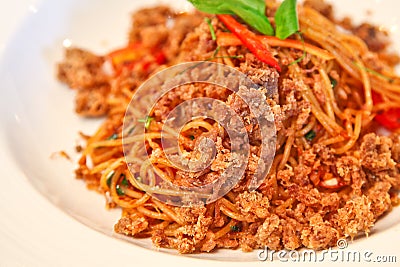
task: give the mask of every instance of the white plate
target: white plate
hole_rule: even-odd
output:
[[[216,265],[222,263],[215,261],[206,262],[198,259],[155,252],[148,241],[130,239],[134,244],[121,241],[113,237],[112,226],[119,215],[118,211],[105,211],[103,197],[86,189],[83,182],[75,180],[73,174],[74,163],[63,159],[50,159],[51,153],[65,149],[72,156],[79,129],[91,133],[100,121],[80,119],[73,112],[73,93],[55,80],[55,64],[62,58],[63,44],[66,39],[77,45],[99,53],[124,45],[132,10],[136,7],[158,2],[129,0],[110,1],[88,0],[31,1],[26,0],[10,1],[1,0],[0,52],[4,52],[0,62],[1,95],[0,102],[0,166],[2,171],[0,193],[0,266],[104,266],[109,265],[131,266],[139,264],[154,265],[161,262],[165,265],[189,264],[193,266]],[[351,14],[358,20],[366,17],[386,27],[393,35],[397,48],[400,43],[400,23],[398,18],[399,2],[394,0],[380,0],[356,1],[336,0],[335,4],[343,13]],[[390,245],[400,241],[399,207],[378,223],[372,235],[349,244],[353,250],[370,250],[376,255],[395,255],[400,262],[400,254],[395,246]],[[201,258],[227,260],[248,260],[257,261],[256,254],[244,254],[239,251],[228,251],[215,254],[203,254]],[[182,0],[174,3],[186,9],[191,6]],[[366,15],[368,10],[372,11],[372,15]],[[230,262],[229,267],[238,264]],[[145,250],[139,246],[150,247]]]

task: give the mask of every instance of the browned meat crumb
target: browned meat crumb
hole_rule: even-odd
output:
[[[199,221],[200,216],[204,216],[206,212],[206,208],[204,207],[193,207],[191,208],[176,208],[179,214],[179,217],[187,224],[193,224]]]
[[[152,234],[152,240],[155,245],[159,247],[164,247],[173,248],[177,250],[182,254],[194,252],[199,246],[202,248],[202,251],[211,251],[218,243],[211,238],[206,243],[202,241],[208,236],[212,234],[209,229],[209,227],[214,220],[210,217],[204,215],[205,209],[203,208],[195,208],[193,213],[191,215],[190,209],[180,208],[182,212],[184,209],[186,214],[190,214],[189,217],[183,216],[187,224],[183,225],[177,229],[176,236],[172,237],[168,237],[165,233],[163,229],[156,230]],[[197,217],[196,218],[195,223],[192,222],[194,218],[193,216]]]
[[[361,171],[361,164],[359,160],[355,157],[351,156],[343,156],[338,159],[335,165],[336,169],[336,171],[341,180],[348,184],[352,183],[353,190],[354,189],[359,189],[359,191],[365,182],[366,182],[365,177]]]
[[[368,189],[367,194],[368,197],[371,201],[371,210],[373,214],[375,219],[376,219],[384,213],[391,210],[391,201],[389,193],[388,193],[391,187],[390,183],[385,181],[381,182],[379,182],[375,183],[372,187]]]
[[[109,85],[104,84],[97,87],[94,87],[90,89],[79,89],[76,96],[76,103],[75,110],[78,114],[89,117],[94,117],[106,115],[109,109],[109,106],[107,102],[107,97],[110,91]]]
[[[225,88],[213,85],[205,84],[196,84],[196,86],[193,84],[189,84],[180,86],[175,89],[170,91],[161,98],[156,104],[154,108],[154,114],[157,119],[165,120],[169,110],[175,107],[179,104],[187,100],[202,96],[205,97],[215,98],[223,100],[230,94],[229,90]]]
[[[189,225],[185,225],[177,229],[178,233],[177,235],[178,241],[179,242],[185,242],[185,239],[186,240],[191,243],[195,246],[198,244],[205,238],[209,228],[212,222],[212,218],[211,217],[207,217],[203,215],[199,215],[198,219],[196,224]],[[183,252],[181,253],[185,253],[187,252]]]
[[[392,156],[394,161],[399,162],[400,160],[400,133],[398,132],[391,134],[391,138],[393,142],[392,151]]]
[[[190,31],[188,33],[184,39],[179,49],[180,51],[178,58],[178,62],[192,61],[201,60],[205,60],[212,57],[214,52],[217,47],[216,42],[211,40],[211,36],[208,24],[203,20],[201,24],[197,27]]]
[[[167,21],[170,17],[174,16],[174,12],[170,8],[166,6],[157,6],[159,7],[145,8],[141,9],[140,12],[135,12],[132,17],[133,24],[131,28],[132,29],[129,35],[129,40],[131,43],[135,42],[142,41],[141,34],[141,30],[146,28],[150,28],[154,26],[165,25]]]
[[[236,249],[239,245],[239,241],[235,239],[232,239],[227,237],[223,237],[223,238],[218,239],[215,241],[217,245],[217,247],[222,248],[227,248]]]
[[[378,136],[373,133],[371,133],[364,136],[362,144],[360,148],[361,160],[361,165],[365,168],[374,173],[377,173],[381,171],[385,171],[394,168],[396,163],[394,161],[391,157],[391,149],[393,145],[393,141],[388,137],[382,136]]]
[[[99,84],[106,83],[107,79],[106,75],[103,73],[102,68],[104,61],[104,59],[88,51],[82,49],[76,48],[70,48],[65,50],[65,58],[63,62],[58,65],[58,79],[63,82],[67,84],[70,88],[79,89],[86,89],[91,88]]]
[[[373,225],[375,220],[374,215],[371,209],[371,202],[369,198],[364,195],[347,201],[344,207],[338,210],[338,222],[344,232],[345,236],[355,237],[359,231],[363,231],[366,233],[368,233]]]
[[[129,35],[129,39],[130,43],[134,43],[139,42],[143,44],[147,47],[162,47],[163,50],[168,59],[175,59],[178,52],[180,51],[183,40],[191,31],[203,21],[203,16],[198,13],[197,16],[180,13],[175,12],[169,8],[164,6],[158,6],[160,7],[142,9],[141,12],[136,12],[133,16],[133,22],[132,29]]]
[[[301,240],[301,234],[300,234],[304,226],[302,224],[291,218],[287,218],[281,221],[282,226],[283,224],[282,235],[282,242],[284,246],[285,249],[292,250],[299,248],[302,245]]]
[[[362,23],[362,24],[358,26],[353,30],[354,34],[361,38],[366,43],[370,50],[377,52],[385,49],[389,43],[389,41],[387,33],[375,26],[367,23]]]
[[[328,221],[324,221],[321,215],[317,213],[310,218],[310,224],[302,230],[301,234],[302,244],[308,248],[317,249],[321,249],[334,246],[336,242],[339,237],[339,233]]]
[[[236,203],[236,204],[238,208],[244,215],[248,215],[250,214],[255,215],[260,218],[265,218],[269,216],[270,215],[268,211],[269,206],[269,202],[268,198],[262,195],[262,194],[255,191],[251,192],[247,192],[245,191],[237,196]]]
[[[216,246],[217,245],[214,239],[213,240],[213,235],[212,231],[208,231],[206,235],[205,242],[203,242],[201,246],[200,251],[205,252],[211,252]]]
[[[145,217],[136,213],[134,213],[130,215],[125,217],[122,217],[114,227],[115,232],[120,233],[126,235],[133,236],[145,230],[148,226],[148,222]]]
[[[276,250],[281,249],[282,247],[280,240],[281,233],[281,229],[280,220],[278,216],[274,214],[272,214],[268,217],[267,217],[263,223],[258,229],[255,237],[259,246],[261,247],[265,247],[266,246],[271,249]]]
[[[279,73],[274,69],[269,67],[265,64],[256,59],[254,55],[250,53],[245,53],[245,61],[240,64],[239,70],[247,75],[255,83],[261,86],[266,89],[266,92],[269,98],[277,100],[278,94],[277,90],[278,86]]]

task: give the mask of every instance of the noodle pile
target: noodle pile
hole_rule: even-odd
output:
[[[400,108],[400,78],[393,72],[397,60],[391,60],[385,47],[375,52],[358,36],[338,26],[331,13],[321,14],[311,0],[299,8],[301,36],[295,35],[281,44],[269,43],[270,49],[282,67],[282,72],[278,73],[259,61],[229,33],[215,17],[210,17],[217,39],[213,41],[209,26],[204,20],[204,13],[176,14],[164,6],[137,11],[128,44],[132,47],[140,43],[141,60],[131,60],[134,64],[123,63],[110,75],[102,69],[111,56],[97,56],[77,48],[67,50],[66,59],[59,66],[59,78],[77,90],[77,112],[86,116],[105,115],[105,120],[92,136],[81,134],[86,141],[76,173],[89,187],[105,195],[108,208],[121,207],[122,216],[115,226],[115,232],[137,238],[150,237],[155,246],[177,249],[180,253],[209,252],[219,248],[240,248],[244,251],[267,247],[271,249],[293,249],[302,248],[323,249],[335,246],[338,238],[355,238],[360,233],[369,233],[376,220],[398,203],[400,148],[400,135],[394,131],[389,137],[377,134],[379,127],[374,120],[375,115],[391,108]],[[274,113],[277,132],[276,154],[268,175],[256,191],[250,192],[246,189],[254,163],[259,158],[259,145],[256,126],[251,120],[251,116],[234,94],[223,88],[204,84],[185,85],[166,94],[155,107],[151,115],[139,123],[146,123],[146,147],[150,156],[148,160],[133,162],[141,169],[139,174],[130,174],[123,153],[122,138],[123,122],[126,109],[135,91],[151,74],[177,63],[196,60],[214,61],[236,68],[245,73],[267,93],[269,83],[277,83],[278,93],[266,100]],[[243,179],[227,195],[210,204],[188,208],[171,206],[154,199],[141,189],[135,179],[142,174],[157,176],[180,185],[193,186],[206,184],[217,179],[224,167],[225,155],[229,154],[230,143],[223,128],[211,119],[197,119],[187,124],[179,136],[181,147],[190,154],[200,139],[206,137],[213,139],[219,152],[213,165],[204,171],[192,174],[175,169],[167,160],[162,150],[160,133],[166,117],[173,108],[186,100],[203,96],[212,97],[225,102],[242,116],[251,141],[251,158]],[[279,3],[267,0],[267,16],[272,17]],[[374,104],[373,94],[379,94],[384,101]],[[173,26],[165,26],[170,18],[176,21]],[[163,51],[162,61],[154,51]],[[290,39],[297,42],[297,48],[290,44]]]

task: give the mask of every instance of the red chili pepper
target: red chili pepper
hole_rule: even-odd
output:
[[[222,15],[217,15],[218,19],[235,35],[240,39],[244,46],[245,46],[261,61],[269,65],[270,66],[276,68],[280,73],[281,68],[276,60],[268,49],[268,47],[257,38],[256,34],[247,29],[246,27],[239,23],[230,15],[220,14]]]
[[[142,56],[141,47],[142,45],[139,43],[133,43],[135,44],[131,44],[126,47],[119,49],[115,50],[108,54],[109,59],[110,58],[113,65],[115,67],[119,65],[123,65],[123,64],[139,60],[143,55]]]
[[[157,64],[161,65],[167,62],[167,59],[165,55],[162,51],[157,51],[156,53],[155,51],[154,57]]]
[[[159,65],[163,64],[167,61],[166,57],[162,51],[155,48],[149,48],[145,47],[140,43],[133,43],[124,48],[118,49],[108,54],[108,58],[109,58],[112,64],[117,76],[121,73],[122,69],[133,69],[137,65],[141,65],[143,70],[147,71],[151,65],[155,63]]]
[[[377,114],[374,119],[380,124],[386,128],[390,130],[395,130],[400,128],[400,108],[393,108],[391,109],[387,109],[389,110]],[[382,97],[381,95],[374,92],[372,92],[372,97],[374,104],[382,103],[383,101]]]

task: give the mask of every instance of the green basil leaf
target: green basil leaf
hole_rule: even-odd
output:
[[[285,39],[291,35],[299,31],[299,24],[297,10],[297,5],[296,7],[297,1],[295,0],[284,0],[278,9],[275,15],[276,32],[276,36],[281,39]]]
[[[117,194],[120,196],[126,195],[125,194],[125,193],[123,189],[118,185],[116,187]]]
[[[187,0],[191,3],[199,10],[206,13],[213,14],[233,14],[233,13],[230,9],[230,4],[225,2],[226,1],[214,0]]]
[[[233,226],[230,226],[231,231],[234,232],[240,232],[241,228],[240,227],[236,225],[231,225]]]
[[[312,141],[316,136],[316,132],[314,130],[310,130],[305,136],[305,137],[308,141]]]
[[[112,134],[109,138],[108,136],[107,140],[116,140],[118,138],[118,134],[116,133]]]
[[[249,25],[258,31],[264,34],[269,35],[274,35],[274,30],[265,14],[265,0],[198,0],[187,0],[190,2],[199,10],[206,13],[213,14],[228,14],[232,15],[234,14],[238,16]]]
[[[264,11],[261,13],[255,13],[254,10],[241,8],[233,6],[232,9],[236,15],[237,15],[241,18],[249,25],[261,33],[272,36],[274,35],[274,30],[267,17],[265,16]]]
[[[329,77],[331,82],[331,87],[334,88],[335,88],[338,82],[337,80],[331,77]]]
[[[126,187],[130,185],[129,184],[128,180],[127,180],[125,175],[123,174],[121,175],[123,178],[121,182],[121,185]]]
[[[150,116],[146,116],[146,117],[142,119],[138,119],[138,122],[140,122],[144,123],[145,129],[148,129],[150,125],[151,122],[154,118]]]

